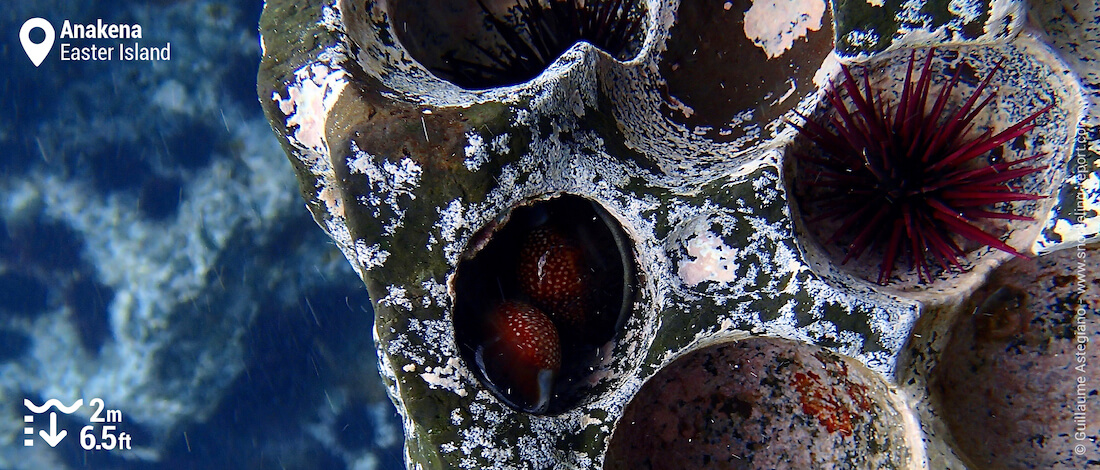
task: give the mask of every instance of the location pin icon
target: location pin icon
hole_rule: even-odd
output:
[[[55,38],[55,31],[51,23],[42,18],[36,17],[27,20],[22,26],[19,33],[21,43],[30,60],[37,67],[41,64],[48,55],[52,48]],[[34,28],[39,28],[43,30],[45,34],[45,39],[40,43],[34,43],[30,38],[30,33]]]

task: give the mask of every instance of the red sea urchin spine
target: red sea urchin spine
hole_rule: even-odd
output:
[[[971,138],[974,120],[996,96],[995,92],[978,101],[1002,65],[998,62],[966,101],[949,111],[951,95],[959,81],[961,66],[938,92],[931,103],[933,48],[926,56],[918,79],[913,81],[916,52],[911,53],[900,98],[896,103],[886,103],[871,86],[867,68],[862,69],[862,87],[848,66],[841,65],[842,81],[826,90],[825,98],[835,112],[820,122],[800,114],[804,124],[791,123],[818,148],[804,148],[793,153],[801,167],[796,174],[796,185],[812,186],[816,196],[804,210],[811,222],[827,219],[841,223],[823,245],[829,245],[850,237],[842,263],[859,258],[875,247],[883,251],[877,282],[886,285],[900,257],[908,257],[910,269],[916,269],[921,283],[931,281],[933,262],[948,271],[952,266],[963,269],[960,259],[967,254],[956,242],[956,236],[1018,256],[1026,256],[974,223],[979,219],[1034,220],[1026,216],[993,210],[991,206],[1010,202],[1039,200],[1042,196],[1014,191],[1007,183],[1046,169],[1046,166],[1018,167],[1042,156],[996,161],[986,158],[992,150],[1035,129],[1034,121],[1054,105],[1048,105],[997,134],[990,130]]]

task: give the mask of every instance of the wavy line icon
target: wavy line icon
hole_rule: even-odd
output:
[[[39,414],[45,412],[51,407],[56,407],[57,410],[65,414],[71,414],[83,405],[83,399],[78,399],[74,404],[69,407],[65,407],[58,399],[49,399],[41,406],[35,406],[29,399],[25,399],[24,404],[32,413]]]

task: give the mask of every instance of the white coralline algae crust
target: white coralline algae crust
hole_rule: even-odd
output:
[[[1004,41],[1023,31],[1026,17],[1023,3],[1016,0],[993,0],[989,2],[966,0],[903,0],[896,10],[887,9],[883,0],[866,0],[879,20],[864,24],[842,24],[839,31],[839,48],[848,57],[868,58],[869,51],[878,51],[907,46],[924,46],[940,44],[978,44]]]
[[[283,98],[277,91],[273,94],[272,99],[279,103],[280,110],[287,116],[286,125],[293,130],[291,135],[305,148],[317,151],[326,151],[324,140],[325,124],[327,113],[347,82],[344,70],[334,70],[321,63],[316,63],[302,68],[295,75],[295,84],[287,87],[287,97]]]
[[[1035,251],[1044,253],[1075,244],[1082,240],[1096,237],[1100,230],[1100,3],[1063,0],[1043,0],[1031,4],[1028,14],[1045,35],[1046,40],[1056,54],[1065,61],[1081,84],[1086,106],[1083,126],[1078,134],[1070,173],[1069,188],[1065,191],[1059,209],[1047,225],[1047,231],[1034,247]]]
[[[777,58],[792,47],[795,41],[804,37],[808,32],[820,30],[827,5],[821,0],[754,0],[751,8],[745,13],[744,30],[746,37],[763,50],[769,58]]]
[[[1045,253],[1076,245],[1086,240],[1095,239],[1100,232],[1100,175],[1095,168],[1090,172],[1078,174],[1080,182],[1075,182],[1076,188],[1075,201],[1062,201],[1071,207],[1070,215],[1066,218],[1054,217],[1050,221],[1053,225],[1051,232],[1057,236],[1057,241],[1051,240],[1044,236],[1037,241],[1033,250],[1039,253]],[[1083,168],[1090,168],[1086,163]]]
[[[395,163],[384,159],[381,164],[376,163],[379,159],[362,151],[352,142],[353,156],[348,159],[347,165],[353,174],[361,174],[366,176],[370,188],[366,193],[357,197],[357,202],[372,209],[371,216],[377,219],[383,218],[381,208],[388,208],[393,217],[387,219],[383,224],[383,233],[388,236],[394,234],[396,230],[402,226],[405,215],[405,209],[401,207],[399,199],[416,200],[415,191],[419,185],[422,169],[417,163],[406,157]]]
[[[331,151],[324,137],[329,112],[348,83],[348,76],[341,64],[347,59],[342,45],[334,45],[319,52],[314,61],[298,68],[293,74],[293,80],[285,85],[285,92],[274,91],[271,97],[285,117],[286,137],[293,149],[292,154],[317,177],[316,199],[324,203],[331,217],[327,218],[323,227],[359,273],[384,265],[390,254],[377,244],[367,244],[360,240],[353,241],[344,219],[344,194],[337,183],[330,159]],[[337,29],[341,19],[340,10],[335,5],[324,7],[320,26],[329,31]],[[382,170],[370,167],[364,163],[358,169],[364,172],[370,170],[379,186],[388,184]],[[388,227],[394,229],[401,224],[400,212]],[[404,179],[392,181],[396,184],[406,184]]]
[[[696,232],[686,245],[687,255],[691,260],[680,261],[678,273],[688,287],[692,287],[704,281],[713,281],[727,284],[735,280],[737,265],[734,260],[734,249],[725,246],[719,236],[709,231],[701,232]]]

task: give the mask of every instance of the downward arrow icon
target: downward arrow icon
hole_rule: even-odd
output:
[[[58,434],[57,429],[57,417],[55,412],[50,412],[50,432],[48,433],[44,430],[40,430],[39,433],[45,442],[52,447],[55,447],[67,434],[67,430],[61,430]]]

